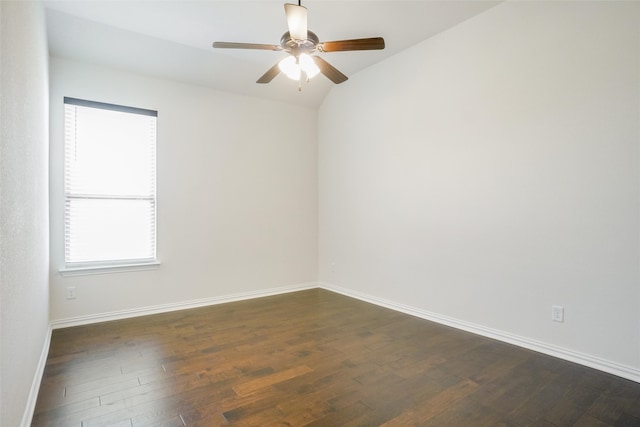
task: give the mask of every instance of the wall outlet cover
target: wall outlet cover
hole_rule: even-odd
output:
[[[552,305],[552,313],[551,317],[553,321],[559,322],[563,322],[564,320],[564,308],[561,306],[554,305],[553,307]]]

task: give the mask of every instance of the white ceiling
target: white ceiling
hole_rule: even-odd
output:
[[[227,41],[278,44],[281,36],[287,29],[283,1],[263,0],[204,1],[160,0],[155,1],[111,0],[45,0],[50,53],[55,56],[77,59],[248,95],[284,101],[316,108],[334,85],[322,76],[316,77],[298,93],[297,83],[280,74],[268,85],[254,83],[268,69],[287,54],[273,51],[212,49],[212,41]],[[357,79],[357,72],[488,9],[500,1],[470,0],[420,1],[311,0],[302,2],[308,9],[309,28],[323,41],[382,36],[386,42],[386,50],[326,53],[320,55],[352,79]]]

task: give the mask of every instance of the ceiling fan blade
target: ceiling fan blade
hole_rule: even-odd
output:
[[[245,49],[270,50],[277,51],[282,50],[282,47],[278,45],[264,44],[248,43],[226,42],[220,42],[216,41],[211,45],[215,48]]]
[[[346,40],[342,40],[325,42],[318,44],[317,49],[323,52],[350,51],[361,50],[377,50],[385,48],[385,40],[381,37],[376,37],[372,38],[356,39]]]
[[[332,81],[333,83],[338,84],[342,83],[348,79],[348,77],[342,73],[322,58],[317,56],[313,56],[312,58],[320,70],[320,72]]]
[[[256,81],[256,83],[263,84],[265,84],[271,82],[280,72],[279,63],[277,63],[272,67]]]
[[[305,7],[298,5],[286,3],[284,6],[290,35],[295,40],[307,40],[307,10]]]

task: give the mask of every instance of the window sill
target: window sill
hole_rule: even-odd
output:
[[[106,274],[128,272],[151,270],[155,270],[159,268],[161,262],[157,261],[152,262],[134,264],[103,265],[76,267],[71,267],[61,268],[59,271],[60,275],[64,277],[89,275]]]

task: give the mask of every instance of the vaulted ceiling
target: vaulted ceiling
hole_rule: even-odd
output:
[[[212,41],[227,41],[278,44],[287,27],[282,1],[263,0],[255,1],[181,1],[45,0],[50,53],[55,56],[85,61],[242,94],[288,102],[317,108],[334,85],[323,76],[317,76],[298,93],[298,83],[281,74],[268,85],[254,83],[266,70],[288,54],[282,52],[251,50],[212,49]],[[352,79],[357,79],[357,72],[372,65],[486,10],[500,2],[479,0],[413,1],[329,1],[309,0],[302,3],[308,10],[309,28],[323,41],[383,36],[386,42],[386,50],[322,53],[322,57]]]

